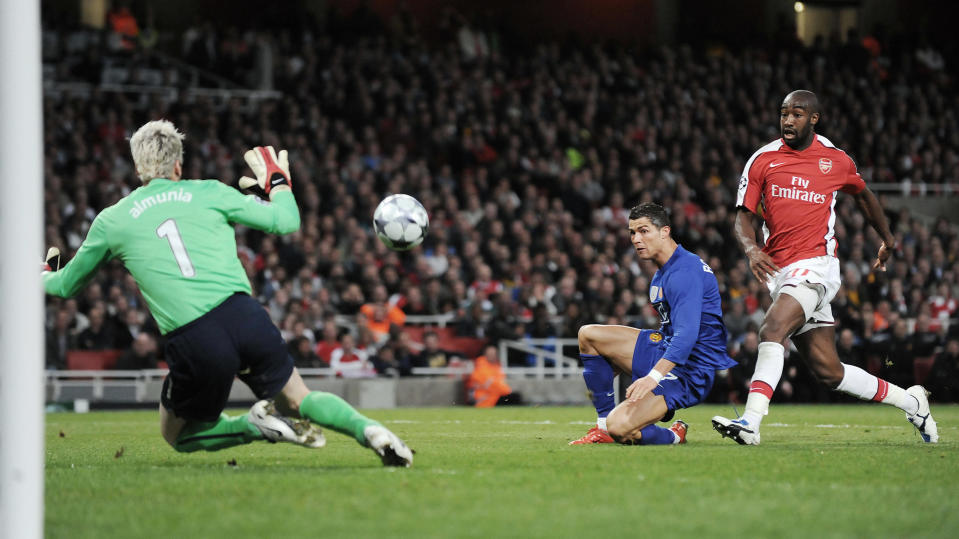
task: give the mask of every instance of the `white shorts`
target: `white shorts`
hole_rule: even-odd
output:
[[[766,283],[774,302],[782,292],[784,287],[806,287],[816,292],[819,300],[814,307],[806,306],[807,323],[794,333],[795,336],[815,328],[835,325],[830,303],[837,293],[841,283],[839,262],[838,258],[830,256],[821,256],[797,261],[783,268]]]

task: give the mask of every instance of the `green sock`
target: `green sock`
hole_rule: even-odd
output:
[[[247,414],[231,417],[222,413],[217,421],[209,422],[191,421],[186,424],[177,439],[174,448],[179,452],[192,452],[200,450],[213,451],[247,443],[264,438],[259,429],[248,421]]]
[[[376,421],[370,419],[361,414],[342,398],[334,394],[320,391],[313,391],[302,400],[299,411],[301,415],[322,426],[353,437],[362,445],[366,446],[366,441],[363,430],[369,425],[381,425]]]

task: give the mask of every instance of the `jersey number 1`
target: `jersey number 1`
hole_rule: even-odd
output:
[[[174,219],[167,219],[157,227],[156,232],[157,236],[161,238],[166,238],[181,272],[186,277],[194,277],[196,272],[192,262],[189,257]]]

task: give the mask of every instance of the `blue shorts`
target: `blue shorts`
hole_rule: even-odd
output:
[[[211,422],[217,419],[226,405],[235,377],[239,377],[251,389],[258,399],[271,398],[280,392],[293,373],[293,360],[279,331],[261,305],[247,294],[236,293],[201,317],[167,334],[165,355],[170,371],[164,382],[161,397],[161,404],[179,418]]]
[[[662,421],[669,421],[673,417],[675,410],[691,407],[702,402],[711,390],[716,372],[712,369],[702,370],[693,368],[687,363],[673,368],[652,392],[664,397],[668,410]],[[633,381],[648,374],[665,353],[666,343],[661,332],[654,330],[641,330],[636,342],[632,362],[632,377]]]

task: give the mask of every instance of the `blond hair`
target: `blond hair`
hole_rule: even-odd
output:
[[[173,175],[175,162],[183,160],[183,150],[182,141],[186,136],[179,132],[169,120],[158,120],[146,123],[137,130],[130,139],[130,147],[135,166],[141,180],[145,185],[155,178],[169,178]]]

